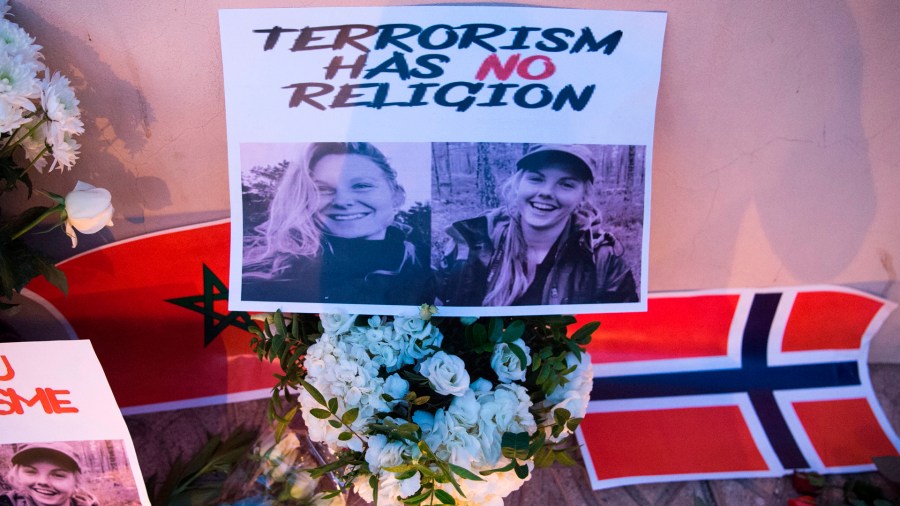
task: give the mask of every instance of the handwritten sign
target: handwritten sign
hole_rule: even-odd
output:
[[[82,474],[85,478],[77,481],[87,484],[109,481],[95,473],[109,472],[109,466],[94,469],[92,454],[102,447],[128,457],[125,462],[117,463],[118,470],[129,471],[116,476],[129,476],[133,481],[118,484],[119,489],[129,490],[132,497],[123,499],[125,504],[149,504],[132,441],[99,362],[89,340],[72,341],[44,341],[0,344],[0,470],[15,476],[23,467],[38,466],[32,461],[43,459],[68,471]],[[80,490],[76,493],[93,496],[105,504],[103,487],[99,485],[92,491]],[[27,486],[3,493],[27,497],[29,492]]]

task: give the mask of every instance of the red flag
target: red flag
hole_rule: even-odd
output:
[[[651,294],[647,313],[579,316],[580,323],[598,319],[603,323],[589,349],[596,374],[592,400],[578,436],[594,489],[639,483],[696,479],[781,476],[795,469],[812,469],[821,473],[873,471],[872,456],[897,455],[900,441],[889,425],[873,393],[865,364],[869,342],[895,305],[885,300],[836,286],[785,289]]]
[[[170,409],[269,396],[274,380],[271,373],[281,370],[267,362],[262,364],[249,348],[250,335],[245,329],[250,317],[245,313],[228,311],[226,282],[228,278],[230,241],[229,222],[222,221],[142,236],[102,247],[61,262],[59,266],[66,273],[71,288],[67,298],[41,278],[28,287],[64,318],[77,338],[91,340],[119,404],[125,413]]]

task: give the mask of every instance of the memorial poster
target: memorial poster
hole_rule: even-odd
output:
[[[427,6],[409,7],[224,10],[220,12],[232,215],[229,307],[240,310],[317,312],[330,310],[393,315],[433,303],[444,316],[523,315],[644,311],[646,306],[652,140],[666,13],[513,7]]]

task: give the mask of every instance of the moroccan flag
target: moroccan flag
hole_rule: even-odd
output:
[[[595,379],[589,408],[578,435],[594,489],[641,483],[698,479],[782,476],[794,469],[810,469],[823,473],[872,471],[872,456],[897,456],[900,443],[878,404],[870,384],[866,363],[869,342],[895,305],[887,301],[852,290],[835,287],[810,287],[766,290],[664,293],[650,295],[647,313],[579,316],[580,323],[597,320],[602,323],[590,347]]]
[[[230,226],[228,220],[151,234],[111,244],[68,259],[58,264],[69,280],[70,291],[67,297],[41,278],[30,283],[31,296],[59,317],[69,328],[71,337],[91,340],[119,405],[125,414],[174,409],[266,397],[275,381],[272,374],[281,368],[260,360],[250,351],[249,316],[246,312],[230,312],[227,307],[227,282],[229,272]]]

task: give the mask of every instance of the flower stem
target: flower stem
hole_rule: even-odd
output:
[[[10,153],[6,152],[20,143],[22,139],[29,137],[35,130],[48,120],[45,114],[35,125],[34,125],[22,136],[15,142],[12,142],[13,140],[21,129],[21,127],[14,132],[7,140],[7,141],[4,145],[0,150],[0,154],[5,155]],[[46,148],[46,142],[45,144],[45,150]]]
[[[23,176],[39,159],[43,157],[46,152],[48,151],[49,147],[45,145],[43,149],[36,155],[26,167],[22,169],[19,177]]]
[[[12,236],[10,240],[14,240],[20,237],[40,223],[49,216],[57,212],[61,212],[65,210],[65,205],[58,205],[48,209],[39,216],[32,222],[20,231]]]

